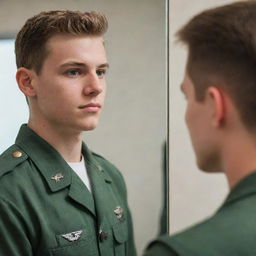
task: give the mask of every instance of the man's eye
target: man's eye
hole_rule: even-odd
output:
[[[82,71],[81,73],[81,70],[75,69],[71,69],[73,70],[68,70],[66,73],[67,75],[72,77],[81,75]]]
[[[100,69],[96,71],[97,75],[100,77],[101,77],[105,76],[106,72],[106,70],[104,69]]]

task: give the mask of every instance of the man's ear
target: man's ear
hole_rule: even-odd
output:
[[[23,67],[22,67],[18,69],[16,73],[16,80],[18,84],[19,88],[24,94],[24,95],[28,97],[32,97],[36,96],[36,92],[33,83],[34,85],[34,75],[35,77],[34,71],[31,70]]]
[[[225,112],[225,102],[223,92],[219,88],[215,87],[211,86],[213,87],[209,87],[207,91],[207,96],[209,100],[210,108],[211,106],[212,112],[211,110],[212,115],[211,120],[212,118],[212,123],[215,127],[219,127],[223,122],[225,118],[226,113]]]

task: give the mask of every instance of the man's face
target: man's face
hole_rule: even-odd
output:
[[[102,37],[77,36],[65,35],[55,35],[47,43],[47,47],[49,53],[45,60],[40,75],[34,75],[33,85],[36,91],[36,96],[32,101],[32,108],[35,108],[36,119],[43,124],[46,123],[61,129],[80,131],[93,130],[96,126],[103,106],[106,88],[105,73],[108,66]]]
[[[190,78],[187,73],[182,84],[181,89],[185,96],[187,101],[186,113],[185,114],[185,119],[189,132],[193,148],[196,156],[197,164],[200,169],[205,171],[212,172],[218,171],[218,151],[214,129],[212,126],[212,114],[210,105],[207,98],[202,102],[197,101],[195,95],[194,85]]]

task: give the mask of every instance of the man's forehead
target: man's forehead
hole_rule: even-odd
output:
[[[54,56],[59,56],[67,58],[73,58],[74,56],[81,57],[81,58],[86,55],[87,57],[92,56],[95,58],[99,58],[106,59],[106,55],[105,48],[103,43],[104,41],[102,37],[98,36],[94,36],[80,35],[76,36],[64,34],[55,35],[48,40],[46,45],[46,49],[48,57],[54,53]]]
[[[46,49],[46,53],[42,68],[43,69],[50,65],[55,65],[52,67],[59,68],[63,64],[70,62],[74,62],[81,63],[87,66],[99,67],[102,65],[108,65],[107,60],[105,48],[103,44],[103,37],[99,36],[77,35],[61,34],[56,34],[50,38],[47,42],[45,49]]]
[[[75,35],[64,33],[58,33],[53,35],[47,40],[46,45],[46,46],[50,47],[55,43],[61,43],[61,42],[65,43],[65,42],[77,39],[94,39],[94,42],[101,42],[104,47],[104,38],[101,36],[89,35],[83,34],[79,35]]]

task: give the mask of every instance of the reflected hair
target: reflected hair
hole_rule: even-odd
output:
[[[65,11],[57,10],[53,11],[42,12],[28,19],[17,35],[15,43],[16,64],[17,68],[24,67],[30,69],[34,69],[38,75],[42,68],[45,59],[49,53],[47,46],[47,41],[53,36],[59,34],[67,34],[77,36],[81,35],[96,36],[102,36],[107,30],[108,26],[108,22],[104,14],[92,11],[91,12],[69,11]]]
[[[220,88],[228,93],[236,106],[242,121],[249,128],[255,131],[256,125],[256,32],[256,0],[238,2],[206,10],[195,16],[176,33],[178,40],[188,46],[188,53],[187,72],[193,82],[195,91],[195,96],[198,101],[203,101],[206,90],[209,86],[215,86]]]

